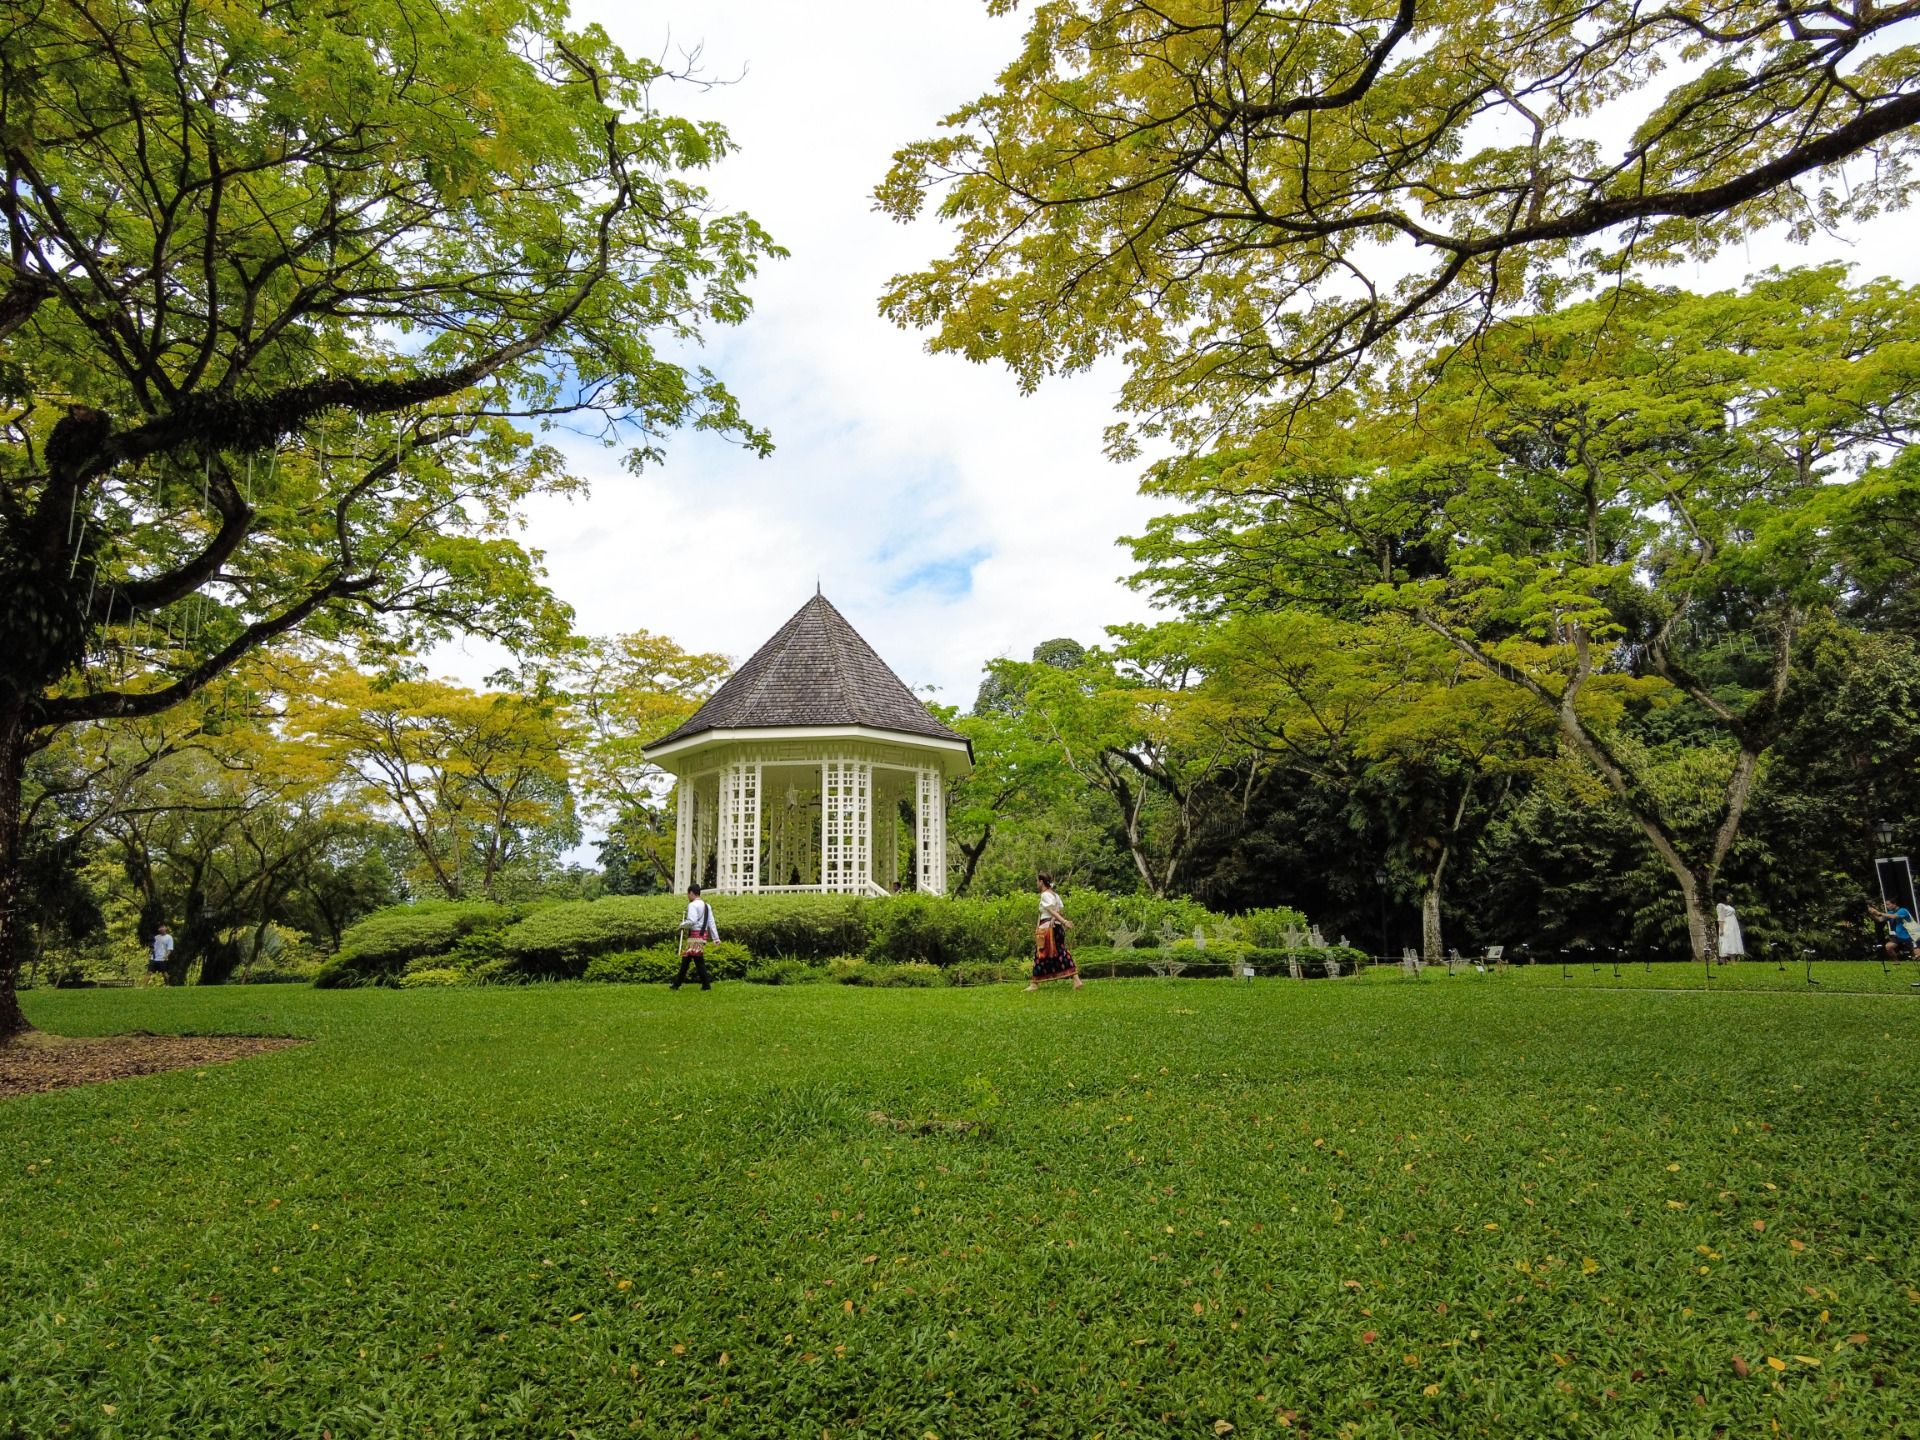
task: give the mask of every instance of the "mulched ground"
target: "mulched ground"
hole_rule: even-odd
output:
[[[66,1037],[30,1031],[0,1046],[0,1099],[79,1085],[226,1062],[307,1042],[285,1037],[155,1035],[144,1032],[101,1038]]]

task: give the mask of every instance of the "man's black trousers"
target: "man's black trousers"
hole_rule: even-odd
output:
[[[686,981],[689,965],[696,966],[702,990],[711,990],[712,980],[703,953],[682,953],[679,970],[671,988],[677,989]]]

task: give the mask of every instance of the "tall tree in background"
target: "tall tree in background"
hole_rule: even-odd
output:
[[[714,377],[661,356],[747,313],[742,286],[771,245],[751,220],[715,212],[685,176],[727,152],[724,131],[661,113],[659,66],[625,57],[596,26],[572,30],[552,0],[284,0],[250,8],[177,0],[31,1],[0,33],[0,628],[0,1037],[25,1025],[13,995],[24,758],[63,725],[157,714],[214,682],[251,649],[297,628],[377,646],[411,643],[466,627],[518,640],[563,621],[509,531],[522,498],[573,483],[522,426],[567,417],[596,424],[638,464],[670,429],[691,423],[767,447]]]
[[[1020,680],[1020,710],[1030,740],[1048,745],[1071,775],[1106,802],[1141,883],[1155,897],[1178,893],[1208,788],[1237,757],[1230,738],[1203,725],[1192,697],[1201,677],[1194,658],[1198,629],[1179,621],[1151,626],[1115,627],[1113,648],[1088,650],[1070,669],[1040,662],[1028,666]]]
[[[1070,672],[1085,660],[1086,648],[1071,639],[1058,638],[1037,644],[1028,663],[1004,659],[989,662],[970,715],[946,717],[946,721],[970,740],[974,762],[967,773],[952,783],[948,798],[947,821],[954,866],[952,892],[960,896],[972,889],[990,847],[999,839],[1004,847],[1010,831],[1025,829],[1036,819],[1059,812],[1066,799],[1068,772],[1051,737],[1035,734],[1023,711],[1037,667]],[[1065,856],[1057,855],[1030,868],[1068,870]]]
[[[1513,779],[1541,750],[1551,717],[1529,697],[1515,694],[1461,660],[1446,644],[1396,615],[1345,620],[1298,606],[1228,617],[1212,627],[1198,657],[1207,677],[1195,703],[1209,712],[1208,728],[1228,736],[1254,757],[1251,784],[1276,784],[1293,791],[1313,787],[1342,796],[1356,828],[1377,811],[1384,823],[1366,827],[1383,835],[1380,855],[1418,884],[1423,951],[1429,960],[1444,958],[1442,902],[1450,869],[1457,869]]]
[[[933,196],[957,235],[952,253],[888,286],[881,307],[900,324],[931,328],[934,349],[1006,361],[1026,386],[1117,352],[1127,361],[1122,408],[1186,442],[1257,430],[1276,402],[1288,413],[1404,339],[1455,341],[1503,312],[1561,304],[1567,286],[1628,268],[1702,256],[1776,221],[1803,235],[1906,203],[1918,181],[1911,161],[1920,142],[1920,9],[1912,5],[1750,0],[1649,7],[1618,0],[1311,0],[1280,7],[1257,0],[1044,0],[996,87],[946,118],[941,136],[903,148],[878,195],[885,209],[909,219]]]
[[[556,696],[538,692],[478,692],[446,682],[423,679],[382,680],[346,666],[313,675],[290,699],[283,742],[331,761],[335,774],[401,827],[411,841],[421,882],[447,898],[503,898],[557,865],[560,855],[580,838],[569,782],[569,729]]]
[[[666,736],[695,711],[733,668],[723,655],[686,652],[667,637],[640,631],[586,642],[561,666],[560,683],[568,693],[577,775],[585,817],[601,825],[607,834],[606,855],[620,857],[629,873],[611,878],[621,890],[667,890],[673,883],[676,814],[666,800],[670,789],[661,770],[648,759],[645,746]]]
[[[1661,857],[1680,890],[1696,959],[1711,954],[1713,898],[1765,755],[1779,737],[1796,639],[1811,619],[1834,613],[1859,591],[1854,575],[1883,568],[1860,512],[1901,495],[1881,460],[1920,437],[1920,293],[1885,281],[1854,289],[1834,268],[1767,275],[1742,292],[1702,297],[1627,285],[1611,298],[1493,327],[1419,403],[1326,405],[1285,443],[1258,444],[1168,465],[1162,488],[1189,486],[1200,501],[1193,530],[1176,517],[1141,542],[1147,582],[1174,597],[1210,592],[1256,607],[1271,597],[1318,593],[1333,608],[1395,608],[1552,713],[1564,743],[1594,769]],[[1701,807],[1699,783],[1662,788],[1634,743],[1615,741],[1622,683],[1685,708],[1714,753],[1716,803]],[[1211,587],[1182,563],[1196,561],[1222,578]]]

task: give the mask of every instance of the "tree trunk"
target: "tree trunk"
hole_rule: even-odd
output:
[[[964,840],[957,841],[957,846],[965,862],[962,872],[954,888],[953,894],[958,897],[968,894],[979,864],[994,833],[994,826],[988,825],[984,830],[977,844],[969,846]]]
[[[1674,870],[1682,891],[1686,912],[1693,959],[1710,967],[1717,956],[1717,920],[1708,891],[1710,887],[1689,866],[1673,865]]]
[[[1756,743],[1749,733],[1752,712],[1742,721],[1704,691],[1673,676],[1669,663],[1660,662],[1666,678],[1715,716],[1724,730],[1739,736],[1739,754],[1724,797],[1725,807],[1708,864],[1696,867],[1684,857],[1678,837],[1671,833],[1658,804],[1639,780],[1577,713],[1576,696],[1593,669],[1587,637],[1577,625],[1572,631],[1578,667],[1558,698],[1530,676],[1499,664],[1482,650],[1429,615],[1420,616],[1422,623],[1460,649],[1490,674],[1519,685],[1555,711],[1558,730],[1569,746],[1598,772],[1674,876],[1682,892],[1694,960],[1710,966],[1717,955],[1717,923],[1711,899],[1725,861],[1737,839],[1757,767],[1770,742]],[[1760,704],[1771,718],[1784,696],[1789,674],[1795,625],[1790,621],[1782,626],[1769,690]]]
[[[1442,869],[1437,867],[1429,877],[1423,893],[1422,908],[1422,941],[1424,962],[1429,965],[1444,962],[1441,910],[1441,883]]]
[[[17,990],[19,956],[22,949],[20,931],[24,918],[21,912],[22,848],[22,797],[26,747],[18,709],[0,710],[0,1044],[30,1028],[18,1003]]]

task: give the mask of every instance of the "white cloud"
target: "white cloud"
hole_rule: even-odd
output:
[[[1130,561],[1116,539],[1141,529],[1153,507],[1135,493],[1135,469],[1105,462],[1100,447],[1118,377],[1113,368],[1053,383],[1024,398],[1005,371],[925,354],[922,335],[899,332],[875,313],[883,283],[942,250],[940,231],[930,222],[904,228],[873,212],[870,196],[897,146],[932,133],[941,117],[986,88],[1017,48],[1025,17],[989,18],[982,0],[847,0],[830,7],[771,0],[636,7],[609,1],[577,5],[577,19],[599,21],[632,54],[701,44],[705,72],[739,83],[662,95],[662,103],[725,122],[742,148],[709,181],[721,204],[753,213],[793,255],[768,267],[753,288],[757,313],[745,327],[714,336],[708,359],[780,448],[765,462],[702,435],[674,437],[666,464],[638,479],[623,474],[610,451],[569,446],[594,486],[590,499],[534,506],[528,540],[546,552],[554,586],[595,634],[644,628],[743,659],[812,593],[815,579],[910,685],[937,684],[948,702],[970,701],[982,661],[1063,633],[1090,642],[1104,625],[1143,616],[1146,605],[1121,583]],[[1868,272],[1920,277],[1906,217],[1893,217],[1848,246],[1824,241],[1808,250],[1759,240],[1698,269],[1666,272],[1675,283],[1721,287],[1764,265],[1850,257]],[[448,662],[473,677],[493,663],[477,652]]]

